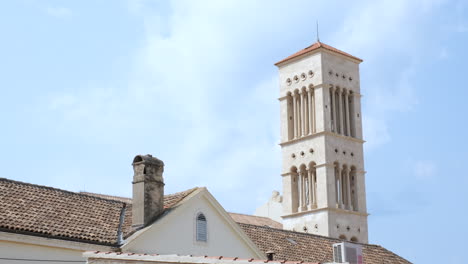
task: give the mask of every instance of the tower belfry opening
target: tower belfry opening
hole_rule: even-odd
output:
[[[363,155],[362,123],[361,118],[359,65],[363,60],[318,41],[317,34],[317,42],[307,48],[296,53],[275,64],[279,68],[281,124],[282,169],[283,189],[282,213],[283,227],[290,230],[301,231],[337,238],[350,238],[354,241],[368,243],[365,185],[365,176]]]

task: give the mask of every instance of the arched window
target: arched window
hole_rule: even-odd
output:
[[[207,222],[206,218],[203,213],[199,213],[197,216],[196,221],[196,240],[198,241],[207,242]]]
[[[347,240],[346,236],[343,234],[339,236],[339,239],[342,240]]]
[[[358,242],[358,239],[357,238],[353,236],[351,239],[351,242]]]

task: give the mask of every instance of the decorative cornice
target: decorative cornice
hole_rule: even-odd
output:
[[[293,144],[300,141],[317,137],[324,135],[328,135],[333,136],[344,139],[352,141],[363,144],[365,141],[361,139],[351,137],[338,134],[328,131],[323,131],[305,136],[295,139],[294,139],[284,142],[279,143],[279,145],[283,147],[284,146],[288,145]]]
[[[364,216],[366,217],[370,214],[366,213],[358,212],[354,211],[346,210],[338,208],[328,207],[323,207],[321,208],[311,209],[311,210],[293,213],[288,215],[284,215],[280,217],[284,218],[282,219],[286,218],[299,216],[307,214],[319,212],[324,211],[331,211],[341,213],[351,214],[360,216]]]

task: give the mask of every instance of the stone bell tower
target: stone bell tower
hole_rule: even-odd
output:
[[[361,118],[359,65],[362,60],[323,43],[317,42],[275,64],[279,69],[280,91],[282,164],[283,194],[283,228],[364,243],[368,242],[365,178],[363,155],[362,123]]]

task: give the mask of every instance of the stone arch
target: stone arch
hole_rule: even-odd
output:
[[[347,240],[346,236],[343,234],[342,233],[339,237],[340,240]]]
[[[309,192],[308,187],[307,168],[305,164],[301,164],[299,167],[298,178],[298,187],[297,191],[298,195],[298,211],[304,211],[307,209],[308,195]]]
[[[358,239],[354,236],[352,237],[351,237],[350,241],[353,242],[358,242]]]

